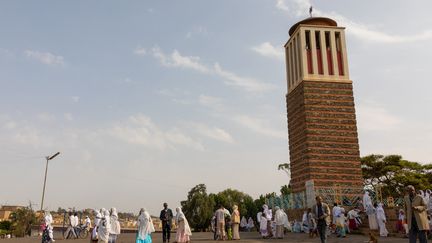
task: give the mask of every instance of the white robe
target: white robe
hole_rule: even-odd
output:
[[[111,224],[110,231],[109,233],[112,234],[119,235],[121,231],[120,224],[118,220],[118,214],[116,208],[112,208],[111,210],[110,223]]]
[[[176,213],[177,211],[176,218],[176,224],[179,225],[179,222],[182,221],[184,222],[184,228],[185,234],[191,236],[192,234],[190,227],[186,218],[184,214],[181,209],[182,208],[178,208],[180,207],[176,208]]]
[[[103,215],[103,217],[100,222],[98,226],[98,239],[101,241],[108,241],[110,229],[111,229],[110,218],[109,212],[108,210],[104,210]]]
[[[137,222],[138,228],[138,239],[143,240],[145,240],[148,234],[150,234],[153,232],[155,232],[154,226],[151,218],[149,214],[145,210],[143,211],[142,211],[138,218]]]
[[[380,205],[377,208],[376,214],[377,216],[376,218],[377,220],[380,232],[380,236],[384,236],[385,238],[388,234],[388,232],[386,228],[386,218],[384,210],[382,206],[382,204],[378,204]]]
[[[249,217],[247,225],[249,229],[251,229],[255,227],[253,219],[250,217]]]
[[[276,225],[284,225],[284,218],[285,214],[282,209],[278,209],[275,213],[275,221]]]
[[[249,225],[248,224],[246,218],[243,216],[240,223],[240,227],[245,228]]]

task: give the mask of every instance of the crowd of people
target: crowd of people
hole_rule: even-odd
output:
[[[304,212],[301,221],[294,220],[290,223],[287,213],[277,206],[272,210],[265,203],[262,207],[262,211],[257,214],[257,226],[252,218],[241,217],[238,206],[234,205],[231,212],[221,205],[215,212],[211,221],[212,228],[215,240],[240,240],[239,230],[250,231],[256,227],[262,238],[273,238],[282,239],[287,231],[298,233],[302,232],[308,233],[310,237],[319,237],[322,243],[326,243],[327,237],[333,233],[339,237],[345,237],[350,231],[358,229],[362,223],[361,212],[366,214],[370,230],[371,242],[377,241],[373,233],[376,230],[382,238],[388,236],[388,231],[386,227],[387,219],[382,203],[373,203],[369,193],[365,192],[362,202],[363,208],[354,207],[346,213],[345,208],[335,202],[331,210],[321,197],[317,195],[315,205]],[[432,197],[431,192],[417,192],[413,186],[408,186],[406,195],[404,199],[405,203],[404,208],[399,210],[397,229],[405,234],[409,239],[409,243],[415,243],[417,238],[423,243],[427,243],[427,233],[431,227],[432,221],[430,215],[432,211]],[[91,229],[91,242],[108,243],[115,243],[120,232],[120,225],[116,208],[109,210],[103,208],[95,211],[95,219],[92,226],[90,218],[86,217],[84,225],[79,225],[79,220],[76,214],[69,213],[69,223],[65,234],[65,238],[73,237],[77,238],[77,228]],[[174,243],[188,243],[192,234],[188,221],[181,208],[177,206],[175,217],[165,202],[160,217],[162,224],[163,243],[170,243],[171,225],[174,220],[177,227]],[[150,214],[143,208],[139,213],[137,220],[137,226],[136,243],[152,243],[151,234],[156,231]],[[42,243],[55,242],[53,235],[53,218],[47,210],[44,219]]]

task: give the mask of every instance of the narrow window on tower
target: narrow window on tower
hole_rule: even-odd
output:
[[[304,47],[306,48],[307,64],[308,73],[311,74],[313,74],[312,58],[312,54],[310,46],[310,31],[305,31],[306,46]]]
[[[325,32],[325,36],[326,54],[328,67],[329,75],[333,75],[334,74],[333,67],[332,55],[331,46],[330,32],[326,31],[328,32]]]
[[[303,71],[301,65],[302,67],[301,62],[302,64],[301,60],[302,54],[300,40],[299,34],[296,39],[297,43],[297,49],[298,57],[297,64],[299,71],[300,78],[301,77],[303,77]]]
[[[315,31],[315,35],[316,51],[317,55],[318,71],[319,74],[323,74],[322,56],[321,48],[321,44],[320,33],[319,31]]]
[[[289,44],[290,60],[291,60],[290,65],[290,67],[291,71],[290,69],[291,81],[294,86],[296,79],[295,81],[294,68],[295,68],[294,59],[293,46],[291,41]]]
[[[337,53],[337,64],[338,62],[339,75],[342,76],[344,75],[343,66],[342,48],[341,37],[340,32],[335,32],[336,47]]]
[[[298,65],[298,58],[297,45],[297,41],[295,36],[292,43],[293,47],[294,61],[294,71],[295,81],[297,81],[299,77],[297,65]]]
[[[289,50],[289,46],[286,46],[285,49],[285,54],[286,64],[287,68],[286,69],[288,82],[288,86],[291,87],[292,85],[290,75],[290,70],[291,72],[290,67]]]

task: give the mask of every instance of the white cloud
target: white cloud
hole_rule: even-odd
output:
[[[269,121],[245,115],[240,115],[233,118],[234,121],[243,126],[248,128],[257,133],[272,137],[284,139],[287,139],[287,135],[288,136],[286,131],[274,129],[269,122]]]
[[[224,110],[223,100],[221,98],[205,95],[201,94],[198,99],[198,103],[203,106],[211,108],[215,110],[220,111]]]
[[[354,21],[340,14],[333,12],[324,12],[314,7],[314,16],[323,16],[335,19],[338,25],[346,27],[346,32],[356,37],[365,41],[383,43],[405,43],[410,42],[432,40],[432,29],[426,30],[421,33],[412,35],[404,35],[390,34],[383,31],[377,30],[372,26]],[[308,12],[309,7],[312,5],[310,0],[295,0],[291,1],[281,0],[276,0],[276,8],[287,12],[291,15],[298,17],[306,17]]]
[[[210,71],[207,67],[200,63],[200,58],[195,56],[183,56],[176,50],[175,49],[171,55],[167,55],[162,52],[159,47],[154,47],[153,49],[152,47],[153,55],[154,57],[159,60],[160,63],[165,66],[170,67],[176,67],[190,69],[204,73],[209,73]]]
[[[183,146],[202,151],[204,148],[201,143],[186,135],[177,128],[168,129],[164,131],[151,121],[149,117],[138,113],[137,115],[131,116],[125,121],[116,124],[107,130],[107,133],[119,139],[129,143],[155,149],[163,150],[170,149],[175,149],[179,146]]]
[[[284,0],[277,0],[276,2],[276,6],[278,9],[288,11],[289,9],[289,8],[286,4]]]
[[[132,52],[135,54],[141,56],[143,56],[147,54],[147,50],[144,48],[140,46],[139,46]]]
[[[214,72],[219,76],[225,79],[224,83],[230,86],[234,86],[239,87],[247,91],[252,92],[259,92],[272,90],[275,88],[273,85],[258,81],[258,80],[251,78],[238,76],[237,74],[224,70],[218,63],[214,63]]]
[[[383,107],[377,104],[369,103],[364,104],[357,104],[356,107],[358,126],[360,130],[371,131],[387,131],[391,130],[398,129],[402,121],[398,116],[393,115],[387,110]]]
[[[181,68],[194,70],[205,74],[216,75],[223,79],[224,83],[229,86],[233,86],[244,90],[250,92],[263,92],[273,90],[276,86],[266,83],[262,82],[252,78],[240,76],[232,72],[227,71],[222,68],[219,63],[216,62],[213,66],[207,66],[201,63],[199,57],[193,56],[182,56],[178,50],[174,50],[172,54],[168,55],[162,52],[159,47],[152,48],[153,56],[163,65],[169,67]]]
[[[26,50],[25,53],[25,55],[29,58],[36,60],[44,64],[56,66],[54,65],[60,65],[60,66],[64,65],[64,60],[63,56],[61,56],[55,55],[49,52],[43,52],[32,50]]]
[[[194,126],[198,133],[205,136],[215,140],[221,141],[227,143],[234,143],[234,140],[232,136],[228,132],[223,129],[216,127],[208,127],[207,125],[199,124],[194,124]]]
[[[280,60],[282,60],[284,59],[284,55],[283,48],[281,47],[277,48],[270,43],[269,42],[265,42],[257,46],[252,47],[252,50],[262,55],[263,56],[273,58]]]
[[[7,129],[11,130],[17,127],[17,124],[15,122],[11,121],[7,121],[4,125],[3,127]]]

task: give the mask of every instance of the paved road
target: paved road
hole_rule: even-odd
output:
[[[292,243],[318,243],[320,242],[318,238],[310,239],[309,240],[308,235],[304,234],[294,233],[290,233],[286,234],[285,239],[275,240],[277,239],[261,239],[256,232],[241,232],[241,240],[237,241],[230,241],[233,242],[239,242],[256,243],[263,242],[268,243],[272,242],[279,243],[285,242]],[[343,238],[331,237],[328,241],[328,243],[364,243],[369,239],[365,236],[359,235],[348,235],[347,238]],[[193,233],[192,240],[191,238],[192,243],[198,242],[205,243],[212,243],[212,233]],[[40,238],[30,238],[2,239],[0,239],[0,243],[40,243]],[[135,234],[129,233],[127,234],[121,234],[118,238],[117,243],[135,243]],[[380,238],[378,242],[397,243],[408,243],[408,239],[394,238]],[[80,240],[65,240],[59,239],[55,242],[62,243],[88,243],[90,239]],[[154,233],[153,236],[153,243],[162,243],[161,233]],[[175,233],[171,235],[174,237]]]

